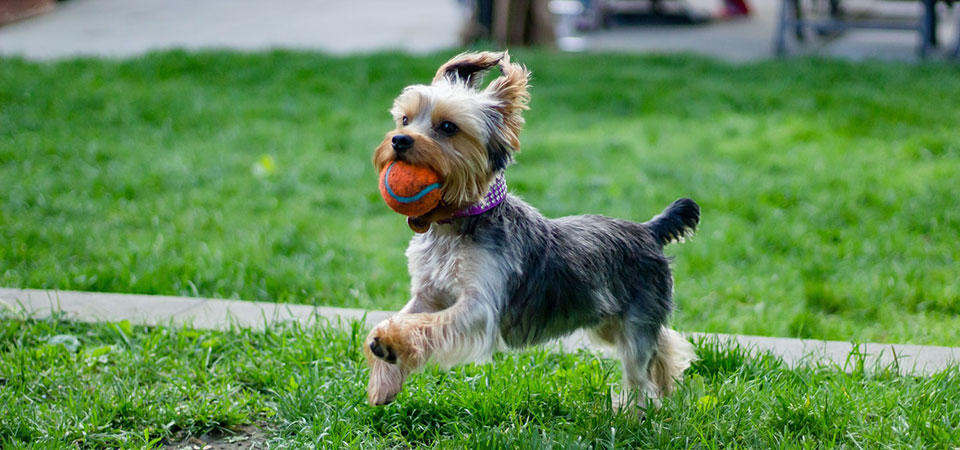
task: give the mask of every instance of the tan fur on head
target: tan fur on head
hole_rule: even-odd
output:
[[[449,171],[445,161],[444,149],[435,141],[427,138],[423,134],[411,131],[403,131],[395,130],[389,132],[375,151],[373,163],[378,173],[382,172],[389,164],[397,159],[396,154],[392,148],[391,141],[397,134],[406,134],[414,138],[414,148],[407,152],[404,160],[412,164],[429,167],[441,175]]]
[[[478,52],[457,55],[439,68],[432,85],[416,85],[407,87],[395,101],[391,112],[398,126],[388,133],[374,153],[373,161],[378,174],[393,161],[399,159],[415,164],[430,167],[442,177],[442,202],[445,207],[454,209],[466,207],[481,199],[498,173],[511,162],[513,153],[519,150],[519,133],[523,125],[522,110],[527,109],[529,72],[522,66],[511,63],[507,52]],[[398,133],[413,137],[414,145],[401,155],[394,151],[391,141]],[[483,75],[495,66],[504,74],[493,81],[486,89],[479,90]],[[450,135],[442,134],[437,127],[448,121],[457,126],[457,133]]]

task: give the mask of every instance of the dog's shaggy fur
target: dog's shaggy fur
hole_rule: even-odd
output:
[[[664,327],[672,310],[672,275],[662,246],[692,234],[699,220],[699,207],[690,199],[679,199],[658,216],[643,224],[600,216],[575,216],[549,220],[516,196],[508,195],[497,207],[478,215],[458,217],[454,214],[479,201],[519,151],[518,135],[523,124],[521,112],[527,108],[529,71],[510,62],[508,54],[485,52],[458,55],[440,68],[432,84],[410,86],[396,99],[392,112],[397,124],[374,153],[376,172],[398,159],[432,168],[443,178],[443,199],[440,206],[424,216],[408,219],[416,233],[407,251],[413,298],[401,311],[372,329],[364,347],[371,370],[367,399],[375,406],[393,401],[407,376],[431,361],[444,366],[485,359],[498,349],[522,347],[561,337],[584,327],[596,339],[616,346],[623,368],[624,393],[636,392],[641,406],[672,392],[674,384],[695,357],[692,346],[676,332]],[[481,90],[482,73],[498,65],[503,75]]]

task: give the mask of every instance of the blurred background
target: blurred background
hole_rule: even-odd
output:
[[[485,39],[503,45],[534,44],[569,51],[672,51],[693,52],[736,61],[767,58],[774,54],[816,54],[857,59],[870,58],[907,59],[930,55],[956,57],[958,14],[951,1],[921,0],[527,0],[416,0],[399,3],[385,0],[332,1],[294,0],[275,2],[213,0],[199,1],[173,0],[66,0],[1,0],[0,11],[0,51],[4,53],[46,58],[76,55],[126,56],[160,48],[228,48],[250,50],[279,47],[317,50],[338,53],[397,49],[418,52],[434,51]]]

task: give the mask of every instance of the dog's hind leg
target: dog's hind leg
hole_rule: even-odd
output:
[[[634,322],[626,318],[621,326],[620,334],[617,339],[617,351],[620,357],[622,365],[623,389],[619,395],[614,397],[614,406],[618,408],[628,407],[632,404],[642,409],[646,407],[648,401],[652,402],[655,407],[659,407],[659,392],[654,382],[650,377],[649,366],[657,351],[659,325],[654,326]]]
[[[650,375],[661,397],[669,395],[675,390],[677,380],[681,379],[684,371],[697,359],[693,346],[680,333],[662,326],[658,335],[657,352],[651,361],[649,368]]]

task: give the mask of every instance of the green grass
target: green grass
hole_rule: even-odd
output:
[[[667,251],[676,258],[677,328],[687,330],[952,345],[960,345],[960,209],[956,205],[960,178],[960,70],[956,66],[855,63],[805,59],[733,65],[687,56],[574,55],[517,51],[513,57],[534,71],[533,98],[518,165],[507,172],[511,188],[551,217],[591,212],[644,221],[679,196],[693,196],[703,207],[703,223],[695,239]],[[281,52],[254,54],[168,52],[122,61],[81,60],[40,63],[11,58],[0,62],[0,286],[188,295],[393,309],[406,302],[408,286],[403,249],[412,232],[380,201],[369,156],[391,123],[385,110],[404,85],[427,81],[447,54],[419,58],[395,54],[343,57]]]
[[[707,340],[696,344],[702,360],[693,366],[680,390],[642,422],[630,413],[613,413],[609,391],[620,382],[618,363],[588,354],[561,354],[538,350],[496,356],[494,363],[464,366],[450,371],[431,369],[414,376],[393,405],[373,409],[365,404],[366,369],[359,348],[364,334],[359,326],[303,328],[295,325],[272,326],[261,332],[244,329],[214,332],[175,327],[145,328],[124,323],[88,325],[47,320],[35,321],[6,317],[0,326],[0,448],[151,448],[193,436],[251,425],[259,426],[271,447],[460,448],[858,448],[907,447],[948,448],[960,439],[960,368],[955,366],[929,377],[902,377],[884,368],[862,368],[855,354],[846,373],[836,367],[804,367],[792,370],[770,354],[751,356],[742,348]]]

